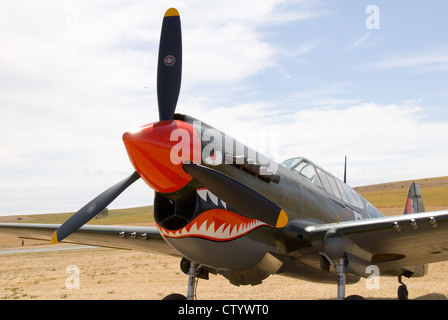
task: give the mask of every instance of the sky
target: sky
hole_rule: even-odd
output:
[[[45,1],[17,0],[0,3],[0,215],[63,212],[76,211],[103,191],[134,172],[122,141],[122,134],[133,127],[157,121],[156,73],[158,45],[163,14],[170,7],[176,7],[181,15],[183,38],[183,73],[181,93],[176,111],[198,118],[280,162],[294,156],[305,156],[342,179],[344,156],[348,155],[348,184],[354,186],[448,175],[448,34],[446,26],[447,1],[441,0],[424,1],[349,0],[228,0],[224,1],[176,0],[171,1],[139,0],[51,0]],[[110,205],[111,209],[153,204],[153,191],[140,179]]]

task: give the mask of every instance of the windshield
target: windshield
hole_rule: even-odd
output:
[[[347,204],[364,209],[364,204],[357,192],[334,176],[313,164],[309,161],[301,157],[294,157],[296,158],[291,158],[283,162],[282,165],[291,170],[300,174],[301,176],[306,178],[315,185],[329,193],[333,197],[343,201]]]
[[[302,159],[301,157],[296,157],[294,158],[293,158],[286,160],[282,163],[282,165],[289,169],[293,168],[293,167],[299,163]]]

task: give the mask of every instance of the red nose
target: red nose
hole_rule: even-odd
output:
[[[165,193],[175,192],[184,186],[193,178],[183,170],[182,165],[185,161],[200,163],[201,151],[201,142],[198,132],[189,124],[182,121],[172,120],[174,121],[162,121],[146,125],[141,127],[136,130],[126,132],[122,137],[130,159],[134,167],[142,179],[153,189],[158,192]]]

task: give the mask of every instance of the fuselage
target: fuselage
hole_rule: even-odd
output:
[[[310,249],[310,244],[305,241],[299,245],[290,239],[287,228],[277,228],[262,221],[250,218],[216,196],[183,170],[183,163],[196,163],[224,174],[272,201],[286,212],[289,222],[298,220],[314,224],[373,218],[383,216],[377,209],[350,187],[309,160],[299,157],[290,159],[280,164],[206,124],[186,115],[175,114],[173,121],[163,121],[126,133],[123,138],[130,158],[136,170],[149,186],[155,190],[154,213],[157,225],[165,240],[176,250],[186,258],[224,275],[234,284],[257,284],[271,274],[281,274],[316,281],[334,281],[334,275],[321,269],[321,257]]]

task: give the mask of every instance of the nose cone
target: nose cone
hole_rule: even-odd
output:
[[[136,130],[126,132],[122,137],[130,159],[135,169],[143,180],[154,190],[161,193],[170,193],[179,190],[184,186],[193,178],[183,170],[182,165],[184,161],[197,162],[198,154],[200,160],[201,148],[201,143],[199,135],[195,129],[188,123],[181,121],[174,120],[172,121],[162,121],[143,126]]]

